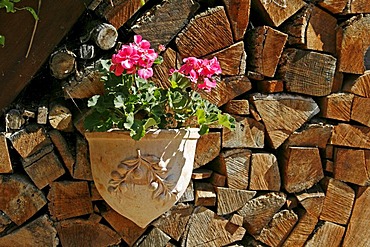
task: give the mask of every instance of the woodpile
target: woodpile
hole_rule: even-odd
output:
[[[370,55],[370,8],[367,1],[331,0],[312,1],[294,0],[229,0],[202,1],[184,0],[161,1],[123,0],[105,1],[93,0],[87,9],[87,15],[83,16],[66,39],[50,56],[48,64],[24,91],[23,95],[5,109],[0,136],[0,246],[213,246],[345,246],[370,246]],[[146,228],[141,228],[109,207],[100,196],[93,181],[90,168],[88,145],[83,135],[83,117],[87,110],[86,99],[103,91],[99,73],[93,65],[102,56],[109,57],[119,45],[131,39],[134,34],[140,34],[157,48],[160,43],[167,47],[162,53],[165,62],[155,67],[154,81],[162,87],[168,86],[165,78],[170,68],[178,66],[182,59],[189,56],[205,58],[217,56],[223,71],[217,88],[210,93],[201,95],[231,115],[237,120],[235,132],[215,127],[198,141],[192,180],[180,201]]]

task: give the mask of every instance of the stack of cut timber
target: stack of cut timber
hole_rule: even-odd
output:
[[[109,1],[95,0],[87,8],[95,13],[89,16],[88,23],[81,23],[75,28],[86,27],[81,37],[79,32],[70,33],[63,50],[57,49],[50,57],[50,69],[57,82],[53,91],[37,104],[21,100],[8,107],[0,135],[0,246],[189,246],[281,246],[285,247],[308,246],[370,246],[370,61],[368,57],[370,44],[370,5],[364,0],[323,0],[319,1],[299,0],[229,0],[207,1],[182,0],[164,1],[117,0]],[[170,69],[178,66],[184,58],[191,56],[206,58],[217,56],[223,70],[216,89],[201,95],[236,118],[236,131],[215,127],[198,141],[191,183],[181,199],[167,212],[143,229],[113,210],[103,200],[93,182],[82,122],[87,111],[86,98],[104,93],[99,72],[93,65],[102,57],[111,56],[114,46],[118,29],[120,44],[132,39],[134,34],[139,34],[156,46],[160,44],[167,46],[162,54],[164,61],[155,67],[153,81],[163,87],[168,87],[167,75]],[[27,90],[37,91],[40,83],[34,83]],[[73,53],[77,46],[80,51],[79,56]],[[107,35],[97,35],[98,31]]]

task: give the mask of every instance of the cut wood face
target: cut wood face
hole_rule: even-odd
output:
[[[89,143],[92,174],[97,189],[103,198],[115,211],[131,220],[143,229],[153,220],[171,208],[186,190],[191,178],[197,140],[199,136],[196,128],[187,130],[163,130],[149,131],[143,139],[136,141],[130,138],[129,132],[86,133],[86,137]]]

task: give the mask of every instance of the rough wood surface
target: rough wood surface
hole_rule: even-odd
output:
[[[49,63],[50,71],[53,76],[58,79],[63,79],[67,77],[72,74],[75,70],[76,66],[76,55],[71,51],[65,49],[61,49],[53,53],[50,57]]]
[[[261,26],[247,32],[246,36],[247,36],[246,45],[247,43],[248,67],[249,69],[256,72],[268,77],[272,77],[275,75],[276,69],[284,47],[286,42],[288,38],[288,35],[279,31],[268,26]]]
[[[194,180],[200,180],[210,178],[212,175],[213,171],[208,169],[202,168],[197,169],[193,170],[191,178]]]
[[[319,185],[316,185],[311,188],[302,192],[296,194],[296,196],[299,202],[306,211],[308,213],[313,216],[317,218],[319,217],[322,211],[323,203],[324,203],[325,195],[322,189]]]
[[[251,4],[251,0],[222,0],[225,5],[225,9],[230,21],[232,31],[235,42],[236,41],[242,40],[246,31],[249,21],[250,10]]]
[[[319,5],[324,8],[331,12],[331,13],[336,14],[342,13],[346,7],[348,3],[348,0],[324,0],[320,2],[319,1]]]
[[[256,83],[255,84],[258,91],[258,92],[263,93],[276,93],[283,92],[284,90],[284,82],[281,80],[271,79],[273,80],[263,80]]]
[[[343,86],[343,91],[355,94],[363,97],[370,98],[370,70],[367,70],[361,75],[356,78],[350,80],[345,82]]]
[[[279,191],[281,185],[279,168],[277,159],[275,155],[270,153],[253,153],[251,159],[250,177],[249,188],[251,190],[262,190],[275,191]]]
[[[319,103],[320,109],[320,114],[322,117],[339,120],[346,121],[350,121],[351,117],[352,103],[354,99],[354,95],[353,94],[343,93],[334,93],[320,99]]]
[[[178,202],[187,202],[194,201],[194,185],[192,181],[190,181],[189,186],[188,184],[187,188],[182,196],[179,200]]]
[[[370,7],[367,1],[365,0],[357,0],[353,1],[350,1],[348,4],[350,5],[346,13],[347,14],[357,14],[366,13],[370,13]]]
[[[330,144],[341,146],[370,149],[370,128],[366,126],[353,125],[341,123],[337,124],[339,125],[334,126],[334,129],[330,140]]]
[[[73,130],[72,114],[70,110],[64,105],[60,104],[56,103],[58,104],[53,104],[50,108],[48,116],[48,119],[51,126],[55,129],[62,131],[68,132],[72,132]]]
[[[196,182],[194,183],[195,191],[195,206],[215,206],[216,204],[216,193],[214,188],[212,184],[204,182]]]
[[[277,149],[289,136],[294,131],[303,125],[306,121],[319,112],[319,108],[313,99],[289,94],[253,94],[252,100],[265,125],[266,131],[270,141],[272,148]]]
[[[48,117],[48,113],[49,111],[48,107],[44,106],[39,106],[37,110],[37,123],[41,125],[43,125],[47,124]]]
[[[112,25],[107,23],[101,23],[94,27],[94,28],[91,33],[91,39],[100,49],[104,50],[108,50],[112,49],[115,45],[118,37],[118,33],[116,28]]]
[[[13,171],[12,163],[10,157],[8,146],[7,139],[4,134],[5,133],[0,133],[0,153],[2,154],[0,157],[0,173],[12,173]]]
[[[64,164],[68,170],[71,175],[73,174],[73,168],[75,161],[75,159],[71,151],[67,142],[60,132],[57,130],[52,130],[48,132],[48,134],[51,140],[63,161]]]
[[[217,173],[218,172],[213,172],[211,178],[210,177],[209,181],[212,185],[220,187],[224,187],[226,185],[226,181],[227,177],[224,175]]]
[[[195,169],[207,164],[219,155],[221,148],[221,133],[219,132],[210,132],[206,135],[202,135],[198,140],[196,149],[195,153],[194,164],[194,169]]]
[[[351,112],[351,119],[362,124],[367,126],[370,127],[370,120],[368,117],[370,113],[370,98],[364,98],[356,96],[355,96],[353,100]]]
[[[234,189],[222,187],[217,187],[217,214],[220,215],[224,215],[232,213],[238,210],[243,207],[246,203],[256,195],[256,191],[242,190],[238,189]]]
[[[97,71],[89,71],[80,78],[73,78],[66,83],[63,87],[64,95],[65,99],[80,99],[89,98],[95,95],[102,95],[104,92],[104,84],[101,80],[101,74]]]
[[[332,88],[336,66],[336,60],[333,56],[312,51],[302,50],[293,48],[289,48],[284,50],[280,63],[279,73],[284,81],[286,82],[286,91],[315,96],[324,96],[330,94]]]
[[[7,131],[14,130],[18,130],[24,125],[25,121],[20,111],[16,109],[11,109],[6,113],[5,118],[6,129]]]
[[[308,240],[305,246],[306,247],[327,246],[339,247],[341,243],[345,231],[345,227],[329,222],[324,222],[317,230],[313,235],[311,239]]]
[[[87,141],[82,137],[81,136],[77,136],[76,141],[76,161],[74,166],[73,173],[72,175],[74,179],[86,180],[91,181],[93,180],[89,158],[89,154],[88,145]]]
[[[4,232],[10,225],[11,227],[12,221],[10,219],[4,212],[0,211],[0,233]]]
[[[318,148],[310,147],[289,147],[285,150],[284,155],[283,162],[281,163],[282,167],[282,178],[284,187],[289,193],[298,192],[311,187],[318,182],[324,177],[319,150]]]
[[[250,113],[249,110],[249,101],[244,99],[240,99],[240,100],[235,99],[230,101],[224,105],[223,110],[225,112],[231,114],[238,115],[242,115],[242,116],[251,114]]]
[[[178,50],[182,57],[186,57],[190,56],[201,57],[226,47],[232,45],[233,39],[229,21],[228,20],[224,8],[220,6],[208,10],[194,17],[176,39],[176,43]]]
[[[161,55],[163,59],[163,63],[159,64],[153,66],[153,76],[151,79],[158,85],[163,88],[167,88],[171,86],[171,84],[168,79],[169,74],[171,69],[176,69],[179,64],[181,64],[180,57],[179,59],[179,54],[174,50],[172,48],[168,47]]]
[[[166,244],[170,241],[171,237],[170,237],[164,233],[164,232],[157,228],[153,228],[145,238],[138,246],[141,247],[152,247],[153,245],[154,244],[158,246],[166,246]]]

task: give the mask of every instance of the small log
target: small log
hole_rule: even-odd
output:
[[[183,58],[191,56],[197,57],[201,57],[226,47],[232,45],[233,41],[231,28],[223,6],[218,6],[200,14],[194,17],[178,36],[175,41],[179,52]]]
[[[367,1],[365,0],[355,0],[357,1],[352,1],[347,4],[349,4],[349,8],[347,9],[346,14],[357,14],[366,13],[370,13],[370,6],[369,6]]]
[[[24,110],[22,114],[22,116],[28,119],[33,118],[33,120],[36,116],[36,113],[34,111],[30,110]]]
[[[348,73],[357,74],[363,74],[365,70],[364,57],[365,53],[370,45],[370,41],[367,37],[367,35],[370,31],[370,16],[365,16],[359,15],[353,17],[340,25],[337,34],[338,63],[339,71]]]
[[[5,117],[6,129],[7,131],[14,130],[18,130],[24,125],[25,121],[25,120],[22,116],[21,112],[18,110],[16,109],[12,109],[6,113]]]
[[[366,126],[362,126],[346,124],[339,124],[335,126],[330,140],[330,144],[340,146],[370,149],[370,128]]]
[[[74,72],[76,67],[76,56],[73,52],[66,49],[56,50],[53,54],[50,55],[49,65],[51,74],[56,78],[59,79],[64,79],[66,78]]]
[[[255,84],[258,92],[263,93],[276,93],[283,92],[284,90],[284,82],[281,80],[271,79],[273,80],[263,80],[256,83]]]
[[[350,121],[351,117],[351,113],[352,103],[354,99],[354,95],[353,94],[343,93],[333,93],[321,99],[320,98],[319,105],[321,110],[320,114],[322,117],[339,120],[346,121]]]
[[[226,178],[227,180],[226,176],[223,175],[216,172],[213,172],[211,178],[209,180],[210,183],[215,186],[220,187],[224,187],[226,184]]]
[[[99,223],[102,219],[103,217],[100,215],[96,213],[91,213],[88,219],[88,220],[93,222],[95,223]]]
[[[63,161],[64,164],[68,170],[71,175],[73,174],[73,168],[75,161],[75,159],[72,154],[67,142],[58,130],[52,130],[48,132],[50,138],[52,142],[56,148]]]
[[[47,246],[54,247],[58,246],[59,241],[57,236],[57,232],[53,225],[53,223],[47,215],[43,215],[34,220],[11,233],[0,238],[0,246]]]
[[[73,173],[72,175],[74,179],[78,179],[91,181],[93,180],[92,175],[91,168],[89,160],[88,148],[88,144],[86,140],[82,137],[81,136],[77,136],[76,141],[76,161],[74,166]]]
[[[165,1],[151,9],[140,18],[132,28],[133,31],[137,34],[139,34],[151,42],[153,48],[157,48],[161,44],[167,46],[172,39],[176,36],[178,32],[182,30],[186,25],[195,12],[199,8],[199,4],[191,0],[176,0],[172,1]]]
[[[252,96],[252,100],[265,125],[266,131],[271,144],[272,148],[277,149],[289,136],[294,131],[303,125],[306,121],[319,112],[319,108],[313,99],[289,94],[254,94]]]
[[[133,222],[125,217],[119,214],[115,211],[108,207],[108,208],[101,213],[103,217],[108,223],[119,235],[129,246],[133,246],[134,244],[145,231],[148,228],[142,228],[138,226]]]
[[[344,247],[359,246],[368,246],[370,243],[370,239],[364,236],[369,236],[370,232],[370,209],[369,211],[370,205],[370,187],[360,187],[356,194],[356,198],[350,220],[348,225],[346,234],[344,238],[343,245]]]
[[[70,110],[64,105],[56,103],[56,104],[51,105],[48,117],[50,125],[55,129],[62,131],[68,132],[72,132],[73,130],[72,118],[72,114]]]
[[[95,182],[90,182],[89,185],[90,189],[91,201],[94,201],[103,200],[103,199],[99,193],[94,183]]]
[[[249,109],[249,101],[244,99],[239,100],[233,99],[235,100],[231,100],[223,106],[223,111],[230,114],[237,115],[242,115],[240,116],[248,115],[250,114]]]
[[[332,13],[334,14],[338,14],[343,13],[343,12],[347,6],[348,2],[348,0],[323,0],[318,3],[319,5],[320,6],[326,9]]]
[[[355,197],[355,193],[353,189],[346,184],[338,180],[331,178],[325,178],[322,182],[325,192],[325,198],[322,210],[320,217],[320,220],[328,221],[342,225],[346,225],[350,217],[351,212]]]
[[[104,84],[101,80],[101,76],[100,72],[96,71],[89,71],[84,74],[81,78],[72,78],[68,83],[68,84],[63,87],[64,95],[65,99],[80,99],[89,98],[95,95],[100,95],[104,94]]]
[[[301,0],[293,0],[288,2],[284,1],[272,1],[256,0],[252,0],[252,11],[256,11],[267,24],[276,27],[283,23],[286,20],[293,15],[306,4]]]
[[[281,185],[279,168],[277,159],[274,154],[268,153],[253,153],[251,159],[250,177],[249,188],[251,190],[260,190],[279,191]]]
[[[351,112],[351,120],[358,122],[367,126],[370,127],[370,119],[366,116],[369,116],[370,112],[370,98],[364,98],[356,96],[355,96],[353,100],[353,102]]]
[[[116,43],[118,37],[118,33],[116,28],[112,25],[105,23],[101,23],[94,28],[91,33],[91,38],[98,47],[103,50],[108,50],[114,47]]]
[[[327,246],[337,247],[341,246],[341,242],[345,232],[345,227],[329,222],[325,222],[316,230],[311,239],[309,239],[305,245],[305,247]]]
[[[250,200],[239,210],[238,209],[238,214],[244,217],[244,222],[243,224],[249,234],[256,236],[260,234],[263,228],[267,226],[267,225],[273,217],[280,209],[284,205],[286,201],[286,195],[281,192],[270,192]]]
[[[343,87],[343,91],[346,92],[352,93],[356,95],[368,98],[370,98],[370,70],[367,70],[361,75],[356,78],[345,82]]]
[[[292,230],[294,226],[298,220],[298,216],[291,210],[282,210],[274,215],[272,219],[269,223],[261,232],[256,238],[258,240],[270,246],[281,246],[284,241]]]
[[[251,71],[248,70],[246,73],[247,77],[251,80],[257,81],[261,81],[265,79],[265,77],[261,74],[257,72]]]
[[[204,207],[196,207],[189,221],[187,231],[183,239],[182,245],[187,247],[204,246],[222,246],[227,245],[242,239],[245,233],[245,229],[242,227],[238,227],[233,231],[228,231],[229,221],[217,215],[212,211]]]
[[[306,212],[315,217],[318,219],[322,211],[323,203],[324,203],[325,195],[323,191],[319,185],[316,185],[311,188],[305,191],[296,194],[296,196],[299,202],[306,211]]]
[[[329,173],[333,173],[334,171],[334,162],[330,160],[326,160],[324,166],[324,171],[328,172]]]
[[[65,171],[59,159],[54,152],[50,152],[38,160],[31,164],[24,167],[25,171],[37,187],[41,189],[49,185],[55,180],[63,175]]]
[[[3,213],[5,212],[0,211],[0,234],[6,230],[12,223],[12,222],[9,217],[5,214]]]
[[[220,215],[224,215],[232,213],[240,209],[250,200],[256,195],[256,191],[252,191],[235,189],[221,187],[217,187],[217,214]]]
[[[264,148],[264,133],[265,129],[263,124],[251,118],[247,117],[235,116],[236,121],[234,130],[230,130],[226,128],[223,128],[222,135],[222,148]]]
[[[288,147],[284,152],[284,157],[281,163],[282,167],[282,177],[284,188],[290,193],[298,192],[302,191],[311,187],[316,183],[320,181],[324,176],[321,161],[319,150],[318,148],[310,147]]]
[[[5,133],[0,133],[0,153],[2,154],[0,157],[0,173],[12,173],[13,171],[12,163],[10,157],[8,146],[7,139],[4,134]]]
[[[201,168],[193,170],[192,177],[192,179],[196,180],[200,180],[210,178],[212,175],[213,171],[208,169]]]
[[[221,133],[219,132],[210,132],[206,135],[202,135],[198,140],[195,154],[194,163],[194,169],[198,168],[205,165],[211,161],[219,155],[221,148]]]
[[[4,212],[11,220],[13,222],[18,225],[21,225],[37,213],[47,202],[45,197],[43,193],[34,186],[26,177],[17,174],[15,175],[0,175],[0,194],[2,195],[0,198],[0,210]]]
[[[327,159],[331,159],[332,161],[334,154],[334,146],[330,144],[327,144],[326,146],[325,153],[325,158]]]
[[[333,56],[312,51],[303,50],[291,48],[287,48],[284,52],[280,61],[280,66],[279,73],[281,77],[286,83],[286,91],[304,94],[312,96],[325,96],[330,94],[332,88],[336,66],[336,60]]]
[[[78,57],[81,59],[87,60],[92,59],[96,56],[95,46],[94,45],[86,44],[82,44],[79,48],[78,53]]]
[[[208,93],[200,91],[201,96],[209,101],[214,104],[220,107],[236,97],[245,93],[250,90],[252,87],[251,83],[247,77],[243,75],[237,76],[226,77],[222,79],[212,91]]]
[[[62,246],[90,246],[94,247],[103,246],[109,246],[118,245],[121,241],[121,240],[117,233],[108,227],[102,224],[88,220],[78,219],[74,219],[64,220],[57,223],[56,227]]]
[[[208,183],[200,182],[195,182],[195,206],[215,206],[216,204],[216,193],[214,188],[212,184]]]
[[[145,238],[139,245],[138,243],[138,247],[152,247],[154,242],[156,246],[166,246],[166,244],[170,241],[171,237],[170,237],[158,228],[153,228]]]
[[[242,40],[246,31],[249,21],[250,10],[251,4],[251,0],[222,0],[225,5],[225,9],[230,21],[232,31],[235,42],[236,41]]]
[[[268,26],[261,26],[247,32],[247,44],[248,66],[250,70],[257,72],[263,75],[268,77],[272,77],[275,75],[276,69],[284,47],[286,42],[288,38],[288,35],[279,31]]]
[[[263,121],[262,120],[262,119],[257,110],[255,106],[253,105],[255,104],[250,104],[250,111],[251,115],[253,118],[254,119],[259,122]]]
[[[230,150],[226,150],[221,152],[219,158],[220,166],[225,169],[224,172],[219,173],[224,174],[227,176],[227,183],[229,188],[238,189],[246,189],[248,186],[249,179],[250,161],[252,153],[250,150],[244,149],[232,149]]]
[[[230,223],[237,226],[243,226],[243,217],[237,214],[233,214],[230,219],[229,222]]]
[[[83,181],[76,181],[72,182],[68,181],[63,181],[59,182],[53,182],[50,187],[51,187],[47,197],[49,201],[48,206],[51,217],[54,220],[60,221],[65,219],[84,215],[92,213],[93,211],[88,184],[87,182]]]
[[[355,149],[339,148],[335,148],[334,161],[334,178],[342,181],[347,182],[353,183],[362,186],[366,186],[370,185],[370,174],[369,167],[370,151],[368,150]]]
[[[337,67],[334,75],[333,83],[331,91],[333,93],[342,91],[342,88],[344,75],[343,73],[338,71],[338,69]]]
[[[37,150],[36,152],[29,156],[23,159],[22,162],[23,167],[26,167],[37,161],[46,155],[52,152],[54,148],[52,144],[48,145],[47,145]]]
[[[40,106],[39,108],[38,106],[37,122],[39,124],[46,124],[48,119],[48,113],[49,109],[48,108],[44,106]]]
[[[151,79],[158,85],[163,88],[167,88],[171,86],[171,84],[168,78],[171,69],[175,69],[181,62],[179,56],[179,55],[176,51],[169,47],[161,54],[163,61],[161,64],[157,64],[153,66],[153,76]]]
[[[162,216],[152,223],[152,225],[153,225],[161,230],[172,238],[177,241],[179,241],[185,231],[188,222],[190,218],[193,211],[193,206],[189,205],[182,204],[178,204],[174,206],[167,212],[168,213],[162,215]]]
[[[189,202],[194,201],[194,186],[192,181],[190,181],[189,186],[188,184],[187,188],[184,193],[178,201],[179,203],[184,202]]]

